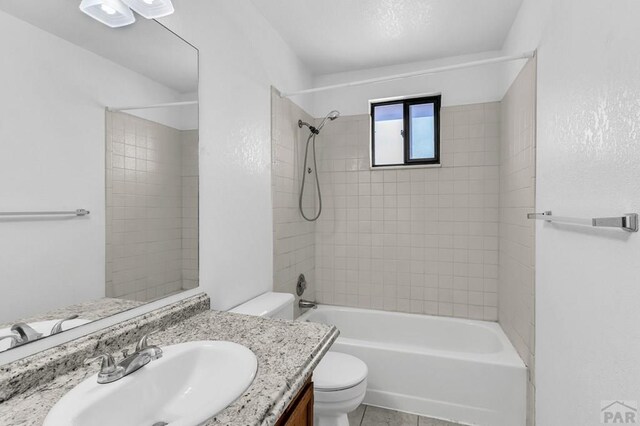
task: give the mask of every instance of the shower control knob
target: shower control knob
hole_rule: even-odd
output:
[[[307,287],[307,283],[304,274],[300,274],[297,281],[296,290],[297,295],[300,296],[303,294]]]

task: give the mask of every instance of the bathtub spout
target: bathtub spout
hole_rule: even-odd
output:
[[[300,299],[299,302],[299,308],[302,309],[316,309],[317,307],[317,303],[312,301],[308,301],[303,299]]]

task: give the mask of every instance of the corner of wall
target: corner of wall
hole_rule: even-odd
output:
[[[500,239],[498,303],[499,309],[499,322],[509,339],[528,368],[529,376],[527,395],[527,421],[529,425],[534,425],[535,374],[535,222],[527,219],[527,213],[535,212],[536,149],[536,58],[527,62],[507,92],[501,104],[500,194]]]

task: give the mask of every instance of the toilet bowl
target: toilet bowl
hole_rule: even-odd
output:
[[[314,425],[319,426],[349,426],[348,414],[356,409],[362,402],[366,394],[368,368],[364,362],[352,355],[329,351],[319,363],[314,372]]]
[[[361,360],[351,355],[337,352],[329,351],[319,363],[313,373],[314,391],[314,426],[349,426],[348,414],[356,409],[362,402],[366,394],[368,369],[366,364]],[[230,312],[250,315],[293,320],[293,307],[294,297],[289,294],[268,292],[234,308]]]

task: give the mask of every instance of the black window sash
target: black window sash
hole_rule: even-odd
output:
[[[418,164],[439,164],[440,144],[440,104],[441,96],[436,96],[425,98],[411,99],[404,101],[404,127],[405,139],[404,137],[405,164],[409,164],[413,165]],[[415,105],[430,104],[429,103],[433,104],[434,108],[434,158],[421,158],[411,159],[411,125],[410,106]]]
[[[387,101],[371,104],[371,110],[370,114],[371,120],[371,145],[372,167],[389,167],[426,164],[440,164],[440,119],[441,95],[434,96],[402,100]],[[396,164],[376,164],[375,159],[375,108],[379,106],[392,105],[399,105],[403,105],[403,123],[404,163]],[[410,106],[413,105],[427,104],[431,102],[434,106],[434,158],[426,158],[411,159],[410,151],[411,145],[411,129]]]

